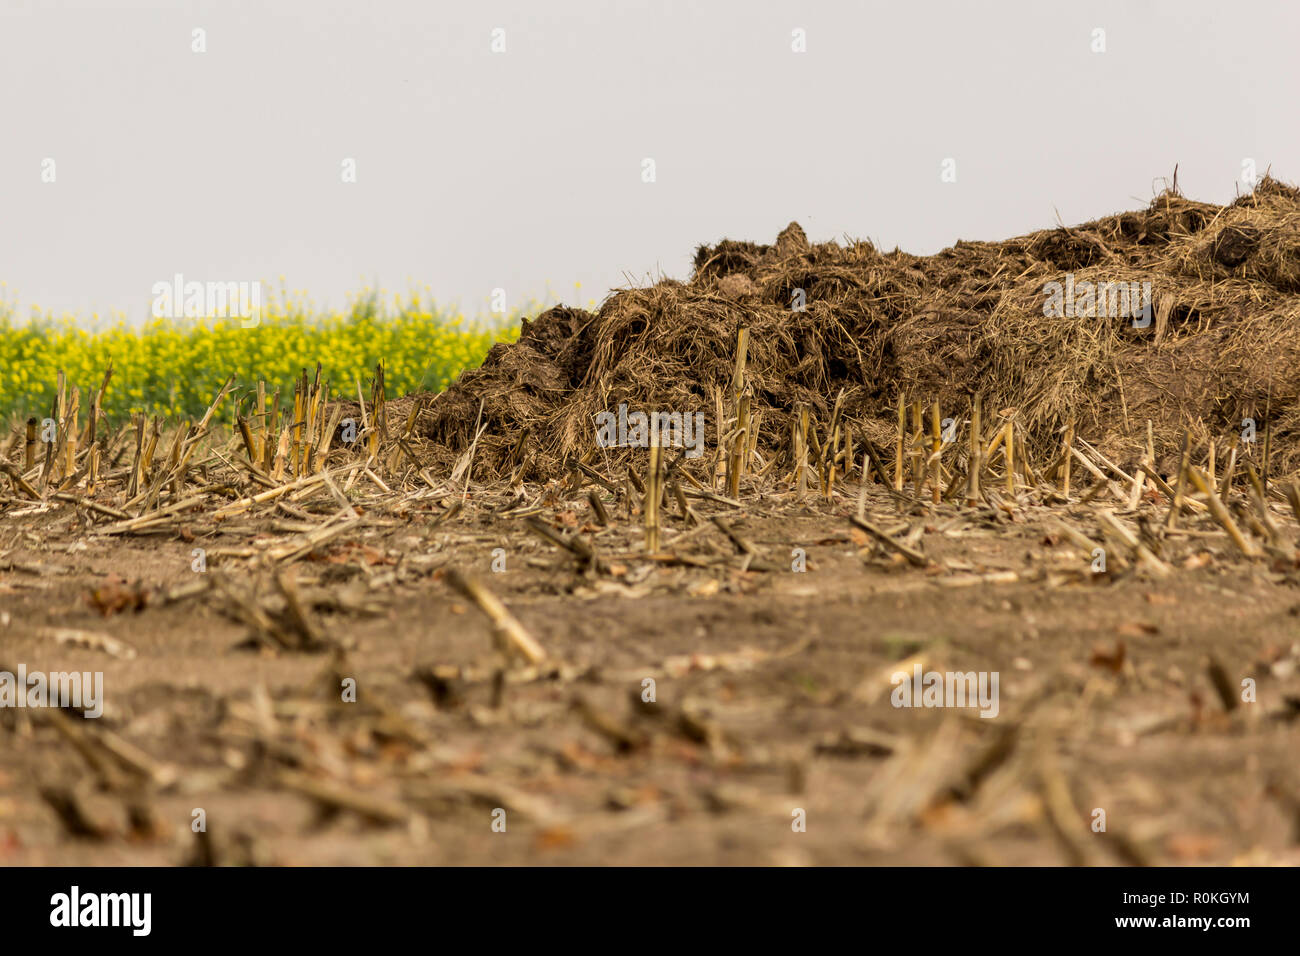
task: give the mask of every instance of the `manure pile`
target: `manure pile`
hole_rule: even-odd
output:
[[[479,424],[476,473],[553,478],[595,447],[595,416],[625,403],[632,409],[705,413],[708,447],[717,443],[716,411],[733,378],[739,329],[749,330],[746,375],[758,447],[785,457],[800,408],[824,426],[840,398],[840,422],[883,447],[895,436],[900,397],[965,421],[978,393],[988,416],[1013,417],[1035,454],[1057,449],[1067,426],[1125,467],[1143,455],[1150,421],[1159,471],[1174,471],[1185,432],[1194,446],[1238,443],[1246,417],[1269,439],[1273,475],[1300,468],[1300,190],[1269,177],[1227,207],[1192,201],[1171,188],[1146,208],[998,242],[963,241],[931,257],[880,251],[867,241],[812,244],[794,222],[770,246],[729,240],[698,248],[691,279],[614,291],[595,312],[560,306],[524,323],[518,343],[495,345],[482,367],[465,373],[420,414],[422,434],[457,451],[469,447]],[[1149,283],[1151,312],[1137,318],[1078,307],[1050,317],[1043,313],[1050,283]]]

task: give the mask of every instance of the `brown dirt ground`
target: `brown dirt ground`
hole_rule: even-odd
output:
[[[292,565],[317,631],[347,647],[338,654],[239,649],[251,629],[222,612],[237,595],[273,608],[271,573],[256,561],[215,556],[205,577],[191,571],[192,548],[262,548],[296,539],[267,518],[194,523],[137,536],[88,533],[71,504],[0,520],[0,669],[104,671],[106,710],[101,721],[53,720],[40,711],[0,710],[0,865],[240,863],[299,864],[1300,864],[1300,604],[1294,567],[1244,562],[1216,526],[1189,519],[1163,543],[1173,575],[1090,574],[1089,560],[1049,532],[1054,512],[1026,500],[1013,509],[902,514],[873,486],[868,513],[897,536],[910,526],[932,566],[922,570],[885,554],[848,523],[856,491],[840,500],[759,496],[742,509],[696,500],[703,530],[692,532],[672,507],[663,549],[703,566],[644,560],[639,525],[611,503],[615,523],[599,530],[582,495],[550,494],[543,513],[555,526],[586,529],[609,572],[582,574],[568,555],[499,510],[506,495],[476,494],[457,515],[434,521],[420,501],[363,512],[361,525]],[[927,669],[999,672],[1000,714],[890,706],[891,665],[919,653]],[[548,651],[551,665],[503,667],[486,616],[442,580],[446,565],[477,575]],[[132,659],[54,641],[47,627],[107,633],[137,650]],[[1255,678],[1259,697],[1227,713],[1208,673],[1213,658],[1230,679]],[[751,570],[707,516],[724,516],[771,570]],[[86,600],[95,588],[110,606],[133,589],[149,593],[147,607],[104,615]],[[203,580],[223,587],[168,603],[168,592]],[[193,808],[207,811],[208,840],[190,832]],[[340,678],[356,679],[358,702],[340,701]],[[643,678],[656,680],[656,702],[641,703]],[[806,549],[807,571],[791,571],[793,548]],[[1093,809],[1106,810],[1106,833],[1092,832]],[[504,548],[507,571],[491,572],[494,548]],[[1280,507],[1274,517],[1292,539],[1296,526]],[[506,832],[492,831],[494,808],[506,810]],[[806,833],[792,829],[795,810],[806,810]]]

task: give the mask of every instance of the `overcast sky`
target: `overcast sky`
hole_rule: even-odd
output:
[[[147,314],[155,281],[285,279],[333,306],[374,276],[391,291],[428,283],[437,297],[478,312],[498,286],[512,304],[551,285],[568,302],[653,275],[687,277],[694,246],[726,237],[770,241],[793,218],[817,241],[850,235],[926,254],[963,239],[995,239],[1144,204],[1176,164],[1186,194],[1220,202],[1234,197],[1247,158],[1287,180],[1300,180],[1300,123],[1296,122],[1300,4],[1293,2],[916,2],[518,0],[513,2],[415,0],[228,2],[0,0],[0,278],[22,307]],[[356,183],[341,181],[347,158],[356,160]],[[943,161],[955,160],[956,182],[942,182]],[[194,29],[203,29],[207,52],[193,53]],[[505,53],[491,50],[497,28],[504,31]],[[807,52],[794,52],[795,30],[804,31]],[[645,159],[654,160],[655,182],[644,182]],[[55,181],[41,181],[52,158]]]

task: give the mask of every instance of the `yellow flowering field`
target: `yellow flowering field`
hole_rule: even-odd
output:
[[[468,320],[463,314],[441,309],[414,293],[402,299],[363,290],[344,311],[319,311],[307,299],[282,296],[263,307],[258,325],[244,329],[239,319],[194,320],[153,318],[134,327],[123,320],[90,330],[73,318],[35,314],[30,321],[16,319],[12,308],[0,303],[0,416],[47,414],[56,394],[57,372],[64,371],[70,385],[82,388],[84,410],[111,360],[114,374],[103,406],[112,417],[134,413],[197,416],[205,410],[219,387],[233,374],[240,388],[255,386],[260,378],[289,396],[304,367],[312,375],[319,360],[336,396],[355,394],[354,377],[366,383],[378,362],[384,362],[386,390],[390,398],[418,390],[440,391],[462,371],[480,364],[493,343],[517,338],[520,318],[538,309],[536,302],[489,320]]]

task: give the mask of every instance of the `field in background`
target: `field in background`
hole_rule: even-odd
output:
[[[69,383],[93,394],[111,361],[114,379],[105,396],[104,411],[112,418],[137,413],[200,416],[229,376],[235,375],[237,386],[251,386],[260,379],[290,395],[301,371],[320,362],[339,393],[348,393],[355,379],[365,379],[382,360],[389,395],[442,390],[462,371],[480,364],[493,343],[517,339],[521,317],[541,311],[542,303],[528,302],[508,314],[472,319],[413,293],[404,299],[363,289],[345,310],[319,310],[305,298],[283,295],[265,304],[258,326],[245,329],[238,318],[212,320],[152,319],[138,327],[121,320],[93,331],[73,317],[35,316],[30,322],[16,317],[13,307],[0,302],[0,415],[32,415],[49,410],[56,397],[57,372],[64,371]]]

